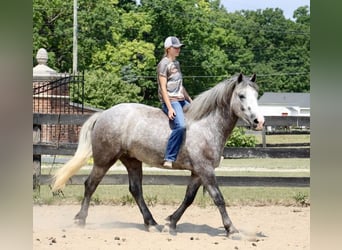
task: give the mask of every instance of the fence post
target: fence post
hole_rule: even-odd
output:
[[[35,191],[38,187],[38,191],[40,187],[41,166],[41,155],[38,155],[34,154],[33,157],[33,188]],[[41,140],[41,125],[39,125],[33,124],[33,144],[38,144]]]
[[[262,130],[262,142],[263,148],[266,148],[266,131],[265,126]]]

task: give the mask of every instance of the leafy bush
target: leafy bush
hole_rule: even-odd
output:
[[[130,195],[125,195],[121,197],[120,200],[121,205],[134,205],[135,203],[135,202],[134,198]]]
[[[245,130],[243,127],[235,127],[231,135],[228,139],[225,146],[228,147],[255,147],[257,143],[257,140],[255,136],[253,135],[246,135]]]
[[[310,205],[310,203],[308,195],[304,193],[300,192],[298,193],[297,193],[292,197],[295,199],[296,203],[297,203],[304,207],[305,205],[305,207]]]
[[[146,199],[146,202],[148,206],[153,206],[157,205],[158,201],[158,199],[157,195],[149,196],[148,194],[145,199]]]

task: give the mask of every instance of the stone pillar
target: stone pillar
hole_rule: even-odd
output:
[[[42,81],[49,81],[54,80],[60,77],[60,74],[59,74],[54,70],[47,66],[48,57],[48,53],[47,52],[44,48],[40,48],[37,53],[36,58],[38,63],[33,69],[33,82]]]

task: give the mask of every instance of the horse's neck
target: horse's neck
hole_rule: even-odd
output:
[[[222,128],[223,138],[222,137],[224,145],[226,141],[231,134],[234,128],[235,127],[238,120],[238,118],[236,115],[232,114],[229,114],[225,116],[222,116],[221,124]]]
[[[226,126],[228,126],[224,129],[225,133],[225,139],[226,141],[228,137],[229,137],[233,130],[236,125],[237,121],[238,121],[238,117],[234,115],[234,116],[229,119],[230,122],[229,123],[228,121]]]
[[[230,113],[225,110],[215,110],[217,111],[213,112],[208,116],[202,119],[206,119],[205,123],[207,123],[206,130],[208,132],[212,134],[217,140],[218,146],[222,148],[225,144],[227,139],[230,135],[235,127],[238,120],[238,117],[235,115]]]

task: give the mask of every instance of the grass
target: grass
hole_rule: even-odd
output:
[[[280,170],[293,170],[297,169],[309,170],[310,162],[310,158],[250,158],[246,159],[224,159],[220,166],[217,170],[224,169],[228,170],[232,168],[236,169],[240,168],[242,169],[246,168],[257,169]]]
[[[292,135],[266,135],[266,143],[273,144],[292,143],[310,143],[310,134],[294,134]],[[261,133],[254,133],[257,140],[257,143],[262,143],[262,137]]]
[[[255,158],[253,159],[224,159],[221,164],[216,170],[216,175],[225,176],[264,176],[285,177],[289,176],[298,177],[306,177],[310,176],[310,159],[306,158],[262,158]],[[157,175],[184,175],[188,176],[191,172],[184,170],[166,170],[154,168],[147,166],[143,168],[144,174]],[[108,172],[108,174],[126,174],[127,172],[120,162],[117,162]],[[61,164],[55,164],[54,166],[48,165],[42,167],[42,174],[53,174],[58,168],[62,166]],[[76,174],[90,174],[90,168],[83,168]]]
[[[236,206],[241,205],[261,206],[270,205],[301,206],[310,204],[309,198],[310,196],[310,188],[258,187],[219,187],[228,205]],[[146,202],[149,206],[153,206],[157,204],[162,204],[177,205],[181,203],[184,197],[186,187],[169,185],[163,186],[150,186],[144,186],[144,197]],[[135,201],[129,192],[127,185],[100,185],[92,197],[91,204],[96,205],[102,204],[111,205],[135,205]],[[73,185],[68,185],[63,191],[63,195],[54,196],[48,186],[41,186],[40,193],[34,193],[34,204],[46,204],[50,205],[71,204],[80,204],[82,199],[84,190],[83,186]],[[201,188],[198,193],[193,204],[203,207],[214,205],[212,200],[207,193],[203,194],[203,189]]]

